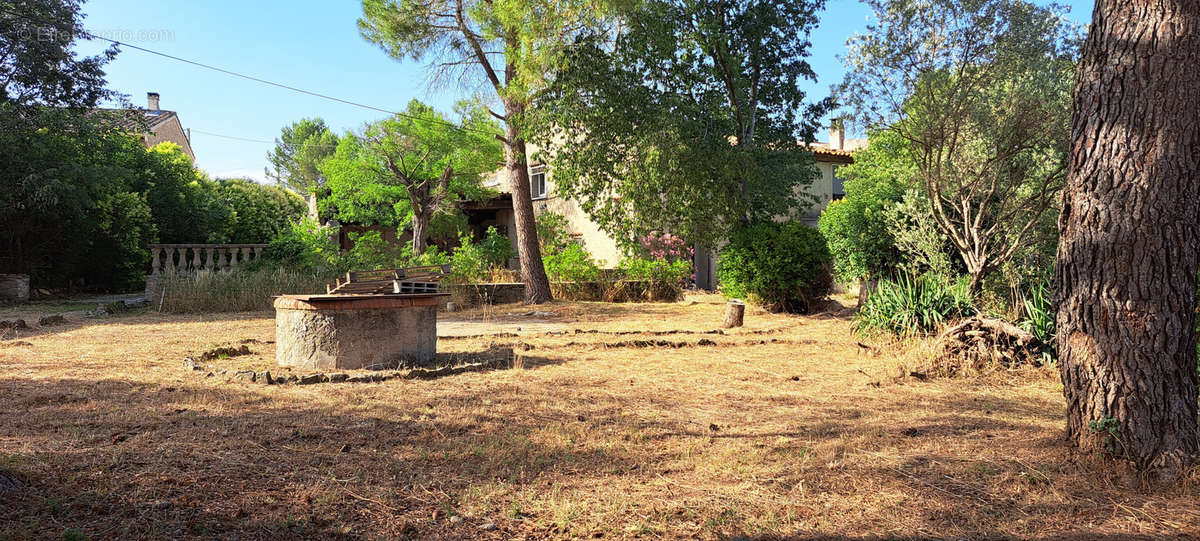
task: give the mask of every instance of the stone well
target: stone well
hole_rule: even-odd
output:
[[[276,311],[276,360],[279,365],[304,369],[339,369],[392,368],[404,365],[427,365],[434,361],[436,352],[436,315],[438,302],[445,293],[414,295],[288,295],[277,297],[274,303]]]

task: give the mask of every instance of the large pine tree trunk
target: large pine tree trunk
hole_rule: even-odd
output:
[[[1195,315],[1197,270],[1200,263],[1200,23],[1200,1],[1125,2],[1098,0],[1077,76],[1070,171],[1064,193],[1056,271],[1057,331],[1061,373],[1068,410],[1068,438],[1084,452],[1107,451],[1162,479],[1176,477],[1198,449]]]
[[[539,304],[552,300],[549,283],[540,251],[532,202],[525,141],[510,122],[506,130],[505,156],[510,182],[516,226],[518,258],[520,262],[522,279],[526,287],[526,303]],[[520,114],[513,104],[506,108],[510,117]]]

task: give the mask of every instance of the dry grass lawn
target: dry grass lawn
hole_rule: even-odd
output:
[[[570,538],[789,538],[816,539],[934,538],[1125,539],[1189,538],[1200,532],[1200,475],[1171,488],[1140,488],[1116,467],[1067,451],[1060,440],[1064,416],[1060,385],[1051,371],[957,380],[908,378],[912,359],[860,348],[846,319],[828,316],[800,317],[749,311],[745,328],[714,335],[724,302],[716,296],[694,295],[676,304],[554,303],[549,317],[522,316],[520,306],[468,314],[484,329],[520,326],[522,321],[564,324],[569,331],[440,340],[443,357],[513,348],[517,368],[464,372],[433,379],[397,379],[376,383],[263,386],[183,370],[182,357],[248,339],[253,355],[214,360],[211,370],[273,367],[273,317],[266,313],[196,316],[137,315],[72,322],[0,342],[0,473],[0,539]]]

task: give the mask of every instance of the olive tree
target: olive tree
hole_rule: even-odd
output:
[[[972,291],[978,291],[984,278],[1019,251],[1045,214],[1054,210],[1066,173],[1069,141],[1071,85],[1078,51],[1077,29],[1064,23],[1055,11],[1021,0],[867,0],[877,20],[865,33],[850,38],[849,71],[840,89],[841,102],[854,108],[858,117],[872,128],[891,130],[909,142],[917,170],[917,180],[927,194],[933,219],[959,253],[970,276]]]

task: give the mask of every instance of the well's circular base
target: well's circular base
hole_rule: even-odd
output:
[[[384,369],[410,365],[417,366],[428,365],[434,361],[436,353],[436,311],[440,294],[425,295],[379,296],[374,295],[358,296],[321,295],[307,296],[288,295],[276,298],[276,361],[281,366],[317,370],[340,369]]]

